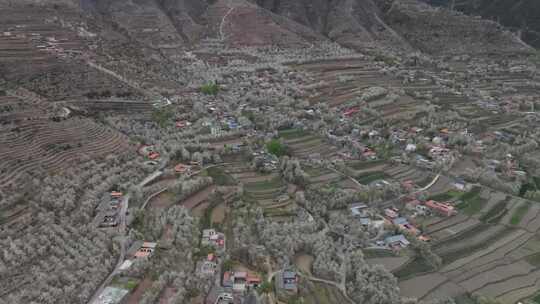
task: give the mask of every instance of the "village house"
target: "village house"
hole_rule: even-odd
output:
[[[354,115],[354,114],[359,112],[360,110],[359,108],[355,107],[351,108],[350,108],[346,110],[345,110],[342,112],[344,117],[348,118]]]
[[[201,244],[204,246],[211,246],[217,249],[225,249],[225,236],[223,233],[217,232],[213,229],[206,229],[204,230],[203,231],[203,235],[201,240]]]
[[[400,234],[401,235],[397,235],[391,236],[386,238],[384,242],[386,246],[394,250],[400,250],[409,246],[410,242],[406,239],[404,235]]]
[[[174,169],[175,169],[175,172],[181,174],[189,174],[191,171],[191,166],[184,164],[180,164],[182,163],[178,164],[177,164]]]
[[[394,208],[386,208],[384,211],[386,217],[391,218],[389,219],[394,219],[398,217],[399,215],[398,210]]]
[[[456,214],[457,214],[457,212],[454,207],[450,205],[445,203],[441,203],[433,200],[428,200],[430,201],[425,202],[425,206],[429,208],[432,212],[445,216],[452,216]]]
[[[242,292],[246,290],[247,282],[247,272],[233,272],[231,277],[233,285],[232,284],[233,291],[238,292]]]
[[[112,191],[110,195],[112,199],[113,198],[117,199],[123,196],[123,193],[121,192],[116,191]]]
[[[200,272],[205,275],[214,275],[218,267],[218,260],[217,258],[214,254],[210,253],[212,254],[208,254],[207,258],[203,261],[200,264]]]
[[[368,207],[366,204],[360,203],[356,203],[352,205],[351,204],[350,211],[351,209],[351,214],[356,217],[365,217],[367,212]]]
[[[248,288],[257,288],[263,282],[260,276],[254,273],[246,271],[227,271],[223,273],[222,286],[225,288],[231,288],[235,292],[244,292]]]
[[[410,180],[406,180],[402,182],[401,181],[400,185],[402,189],[406,192],[410,192],[415,189],[414,188],[415,184],[414,181]]]
[[[177,121],[176,123],[176,127],[179,128],[183,128],[191,126],[192,123],[188,121]]]
[[[298,277],[296,272],[287,270],[283,270],[278,273],[276,277],[276,287],[278,290],[282,290],[289,293],[297,293],[298,291]]]
[[[155,251],[157,244],[158,243],[152,242],[143,242],[139,249],[135,252],[134,257],[137,258],[147,258],[151,256]]]
[[[251,288],[256,288],[260,285],[262,281],[260,277],[258,275],[248,272],[247,278],[246,281],[247,286],[248,286]]]
[[[413,235],[418,235],[420,232],[414,225],[410,224],[408,220],[406,218],[402,217],[398,217],[398,218],[393,219],[392,224],[393,224],[398,227],[401,231],[406,231]]]
[[[115,209],[111,208],[104,213],[102,222],[100,223],[100,227],[114,227],[118,225],[118,211]]]
[[[232,273],[233,272],[227,271],[223,273],[222,284],[223,287],[228,288],[232,288],[233,286],[233,280]]]
[[[471,187],[471,185],[466,182],[461,178],[456,178],[453,183],[453,185],[456,190],[463,191],[469,191]]]
[[[447,155],[450,151],[449,149],[436,146],[435,146],[430,149],[429,154],[431,157],[436,158],[443,157]]]

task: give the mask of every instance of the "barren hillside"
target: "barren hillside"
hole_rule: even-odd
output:
[[[337,0],[303,0],[289,1],[267,0],[185,0],[181,1],[163,0],[146,1],[76,0],[27,0],[14,2],[3,0],[0,4],[22,7],[26,5],[51,7],[63,12],[67,8],[77,10],[94,19],[101,25],[105,24],[113,29],[113,33],[106,33],[103,38],[119,34],[153,49],[164,50],[166,54],[177,48],[190,47],[206,38],[216,38],[231,46],[257,46],[268,45],[291,46],[308,46],[315,41],[329,39],[347,47],[358,49],[381,47],[401,51],[418,50],[433,54],[470,52],[514,51],[528,48],[520,40],[493,22],[460,15],[450,10],[435,9],[417,0]],[[464,37],[467,43],[462,43]]]

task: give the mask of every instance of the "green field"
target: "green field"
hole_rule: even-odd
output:
[[[284,139],[292,139],[304,137],[309,135],[309,132],[306,131],[301,129],[289,129],[285,130],[282,130],[278,132],[279,137],[283,138]]]
[[[461,196],[461,203],[457,204],[457,208],[463,211],[467,215],[473,215],[479,212],[484,207],[487,202],[486,200],[480,197],[481,187],[474,187],[470,192],[466,193]]]
[[[323,175],[332,173],[334,171],[331,171],[325,168],[315,167],[305,167],[304,170],[306,173],[312,177],[315,177]]]
[[[533,254],[526,257],[525,258],[526,261],[533,266],[537,267],[540,266],[540,253],[535,253],[537,254]]]
[[[367,169],[384,164],[385,164],[385,160],[374,160],[376,161],[358,162],[349,162],[347,165],[352,168],[356,170],[360,170]]]
[[[263,181],[247,183],[245,185],[245,190],[251,192],[259,192],[263,191],[274,190],[282,187],[284,184],[281,179],[281,178],[277,177],[267,181]]]
[[[206,170],[206,172],[213,180],[215,184],[227,186],[236,184],[235,180],[232,176],[227,173],[226,173],[224,169],[220,167],[213,167]]]
[[[481,233],[486,230],[490,227],[490,225],[482,223],[478,225],[477,225],[451,237],[446,239],[443,241],[439,242],[432,246],[433,250],[437,250],[444,247],[447,244],[449,244],[462,241],[477,234]]]
[[[523,217],[527,212],[529,209],[531,205],[529,202],[527,202],[517,207],[511,217],[510,222],[511,225],[518,225],[521,221]]]
[[[443,261],[443,264],[448,264],[453,262],[459,259],[467,256],[474,252],[485,248],[492,244],[498,240],[506,236],[511,233],[514,229],[506,229],[498,233],[492,235],[480,242],[475,243],[463,248],[450,252],[440,255]]]
[[[532,299],[533,302],[539,304],[540,304],[540,293],[539,293],[535,295]]]
[[[389,177],[385,172],[379,171],[373,171],[375,172],[370,172],[366,174],[361,175],[357,177],[356,176],[356,180],[362,184],[366,185],[370,183],[375,181],[389,178]]]
[[[420,257],[416,257],[414,260],[408,263],[393,273],[399,280],[403,280],[422,273],[429,272],[434,270],[424,259]]]
[[[389,257],[393,257],[397,256],[390,250],[376,249],[365,249],[367,250],[363,250],[364,257],[367,258],[376,258]]]
[[[508,202],[508,198],[504,200],[499,202],[494,206],[485,214],[480,217],[480,221],[490,223],[495,223],[499,221],[508,211],[506,208]]]
[[[434,195],[428,198],[429,200],[433,200],[443,202],[448,201],[452,201],[456,199],[459,199],[463,194],[462,192],[455,190],[449,190],[449,191],[442,193]]]
[[[470,297],[471,296],[465,294],[465,295],[458,296],[454,298],[455,303],[458,304],[476,304],[476,301]]]

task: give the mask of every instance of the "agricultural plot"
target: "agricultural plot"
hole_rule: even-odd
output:
[[[503,303],[515,303],[519,300],[533,296],[537,290],[537,283],[540,279],[540,273],[537,269],[540,265],[540,239],[529,230],[523,229],[537,220],[539,208],[523,200],[517,200],[495,192],[489,192],[486,197],[487,201],[480,210],[469,217],[463,212],[456,216],[432,223],[427,226],[430,235],[440,235],[442,231],[455,229],[458,231],[454,235],[442,239],[434,244],[433,251],[442,258],[444,266],[438,270],[429,269],[422,265],[422,261],[414,261],[394,271],[403,278],[399,285],[408,290],[402,290],[403,295],[414,296],[426,300],[443,296],[456,296],[467,293],[479,293],[495,298]],[[413,286],[425,286],[427,279],[434,280],[429,288],[415,291]],[[472,191],[468,198],[482,195],[481,191]],[[466,225],[467,229],[457,229],[461,225]],[[452,192],[443,194],[452,196]],[[533,231],[539,231],[537,225]]]
[[[280,130],[279,135],[290,150],[290,152],[293,156],[304,159],[314,156],[324,159],[328,159],[335,155],[337,151],[337,148],[325,142],[323,138],[315,134],[312,134],[299,129]]]
[[[427,172],[421,170],[411,166],[400,165],[396,166],[388,167],[384,172],[390,179],[401,182],[408,181],[412,181],[416,186],[416,187],[420,188],[426,185],[433,180],[433,176],[432,176]]]
[[[323,168],[311,167],[305,167],[304,170],[309,176],[309,180],[310,184],[315,185],[322,185],[338,183],[343,180],[343,175],[334,171],[327,169]]]
[[[351,161],[347,162],[347,166],[349,169],[354,170],[355,174],[360,174],[365,172],[374,171],[381,171],[389,165],[383,160],[376,160],[374,161]]]
[[[381,265],[385,267],[388,271],[393,272],[402,267],[407,263],[408,263],[410,258],[406,256],[392,256],[388,257],[368,258],[366,258],[366,262],[371,265]],[[404,275],[406,275],[405,272]]]
[[[56,122],[47,119],[35,120],[22,123],[17,127],[12,129],[6,128],[0,132],[0,155],[4,160],[0,165],[0,185],[6,186],[11,183],[16,183],[27,172],[33,172],[43,170],[47,172],[53,172],[69,166],[72,162],[77,160],[84,155],[92,157],[98,157],[114,153],[125,153],[128,149],[128,140],[124,135],[96,123],[89,119],[73,118]]]
[[[289,186],[277,173],[264,174],[254,171],[254,169],[242,162],[233,162],[223,168],[223,172],[234,179],[237,182],[243,184],[244,190],[244,200],[260,205],[263,208],[265,216],[271,217],[275,220],[286,220],[291,216],[295,215],[296,206],[290,196],[289,191]]]
[[[355,179],[360,183],[366,185],[368,185],[374,182],[382,180],[386,180],[390,178],[391,177],[384,172],[382,171],[374,171],[372,172],[366,173],[358,176],[357,175]]]
[[[299,283],[300,289],[299,298],[303,299],[302,303],[311,304],[322,304],[345,303],[350,303],[342,294],[340,290],[333,286],[323,283],[309,281],[301,278]]]
[[[432,85],[426,84],[422,81],[414,82],[405,85],[398,79],[391,76],[380,73],[380,69],[375,62],[362,59],[349,59],[345,60],[332,60],[322,61],[300,65],[294,68],[309,72],[319,85],[313,87],[308,89],[309,100],[313,103],[326,102],[332,107],[342,106],[354,100],[358,100],[365,89],[383,84],[389,89],[411,89],[409,90],[433,89]],[[388,99],[383,97],[369,101],[375,109],[381,112],[384,118],[390,119],[400,117],[413,118],[420,110],[418,106],[421,103],[407,95],[402,95],[394,99]]]
[[[487,203],[487,197],[490,193],[486,190],[483,190],[479,187],[475,187],[470,191],[464,194],[460,198],[460,202],[455,206],[467,215],[473,215],[481,211]]]

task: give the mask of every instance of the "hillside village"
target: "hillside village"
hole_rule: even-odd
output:
[[[180,38],[167,32],[175,27],[145,14],[129,35],[119,29],[132,19],[118,19],[111,25],[68,8],[25,6],[0,1],[6,16],[0,23],[0,184],[0,303],[54,303],[129,304],[133,303],[246,304],[300,303],[431,304],[540,303],[540,160],[539,156],[540,86],[537,51],[519,42],[509,32],[492,30],[492,22],[403,0],[386,16],[388,25],[405,24],[397,31],[424,52],[382,47],[357,48],[309,35],[301,39],[293,35],[308,29],[279,32],[292,45],[249,45],[281,25],[271,13],[259,15],[274,27],[241,36],[237,19],[250,20],[258,10],[252,2],[217,1],[207,9],[216,37],[205,37],[189,48],[176,45]],[[470,39],[485,30],[492,39],[475,41],[474,51],[463,48],[444,32],[445,25],[458,27]],[[437,38],[430,42],[417,35],[423,25],[412,17],[427,15],[443,24],[432,28]],[[155,37],[166,46],[155,53]],[[443,38],[450,41],[445,51],[439,47]]]

